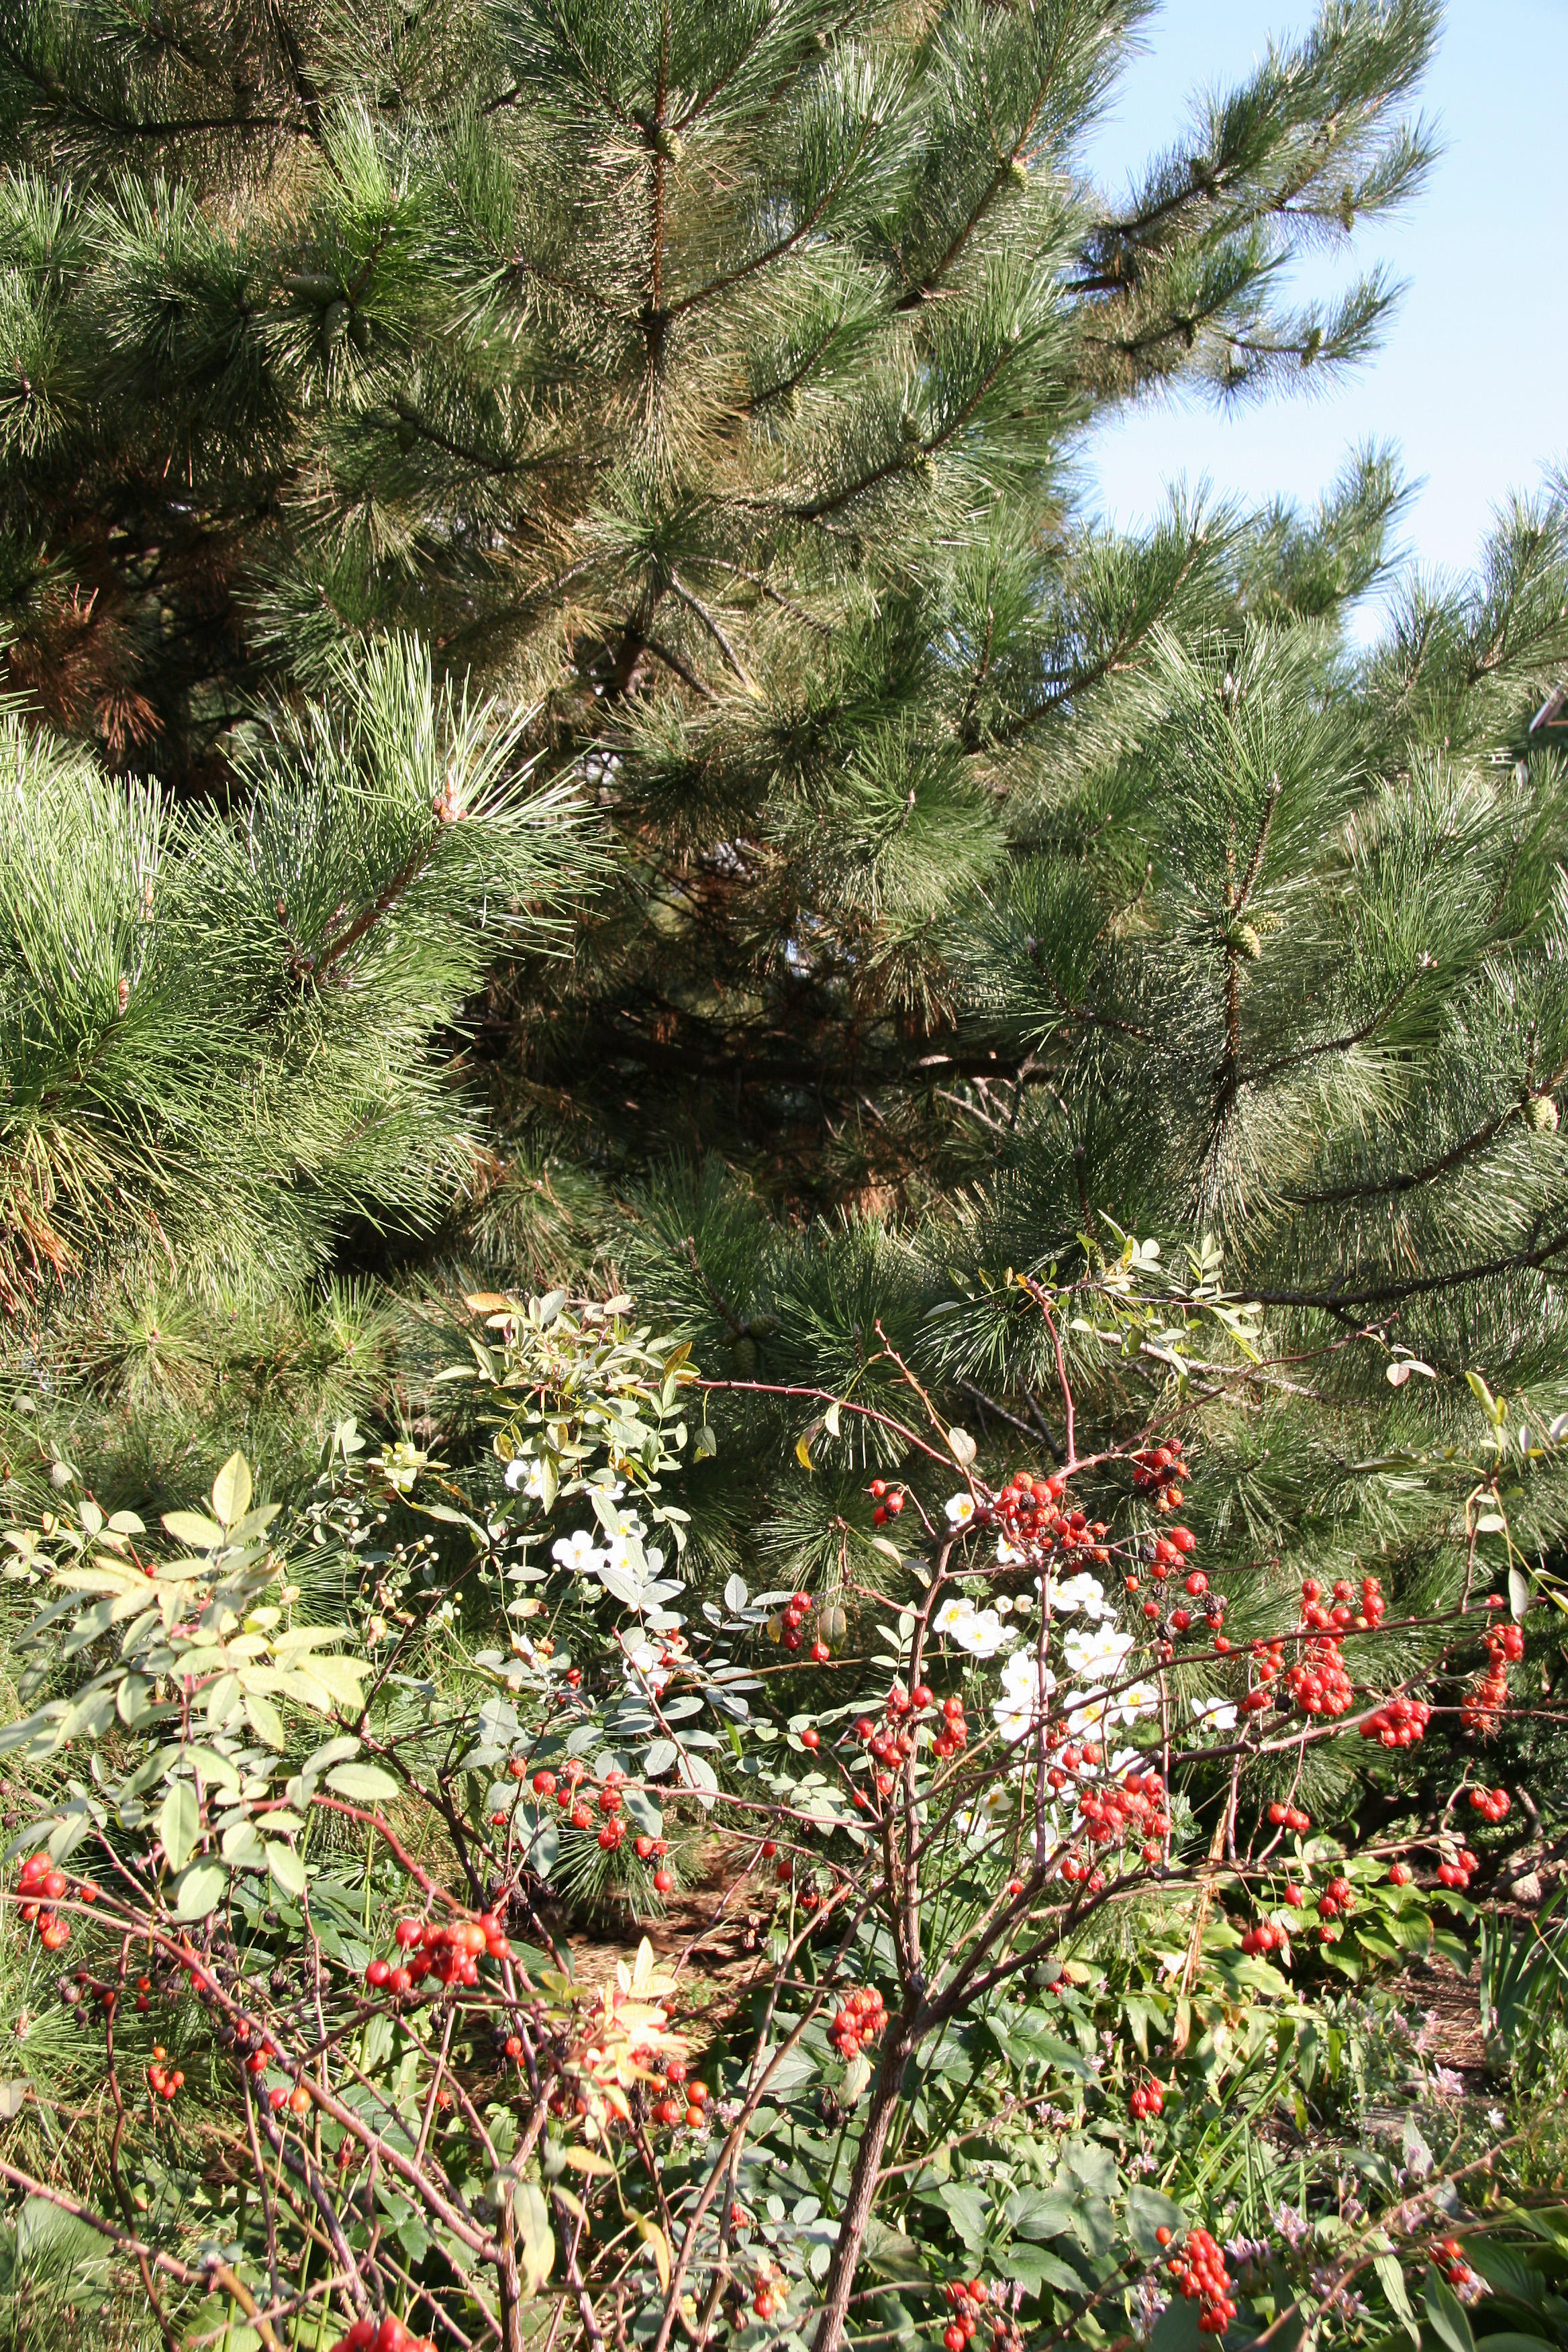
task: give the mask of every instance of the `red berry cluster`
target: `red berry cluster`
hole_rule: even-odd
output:
[[[929,1685],[919,1684],[909,1693],[896,1686],[889,1692],[880,1724],[867,1717],[857,1719],[853,1736],[867,1750],[873,1762],[884,1768],[876,1776],[876,1789],[883,1799],[893,1793],[893,1769],[915,1753],[914,1717],[937,1708],[935,1695]],[[968,1729],[963,1699],[955,1695],[942,1701],[931,1744],[934,1753],[944,1759],[966,1745]]]
[[[1169,1818],[1163,1810],[1164,1784],[1159,1772],[1129,1770],[1121,1783],[1083,1789],[1078,1801],[1083,1828],[1091,1841],[1100,1844],[1121,1843],[1136,1838],[1145,1845],[1145,1859],[1158,1858],[1159,1843],[1170,1829]],[[1073,1750],[1063,1750],[1064,1762]]]
[[[1286,1674],[1287,1684],[1299,1706],[1307,1714],[1336,1717],[1348,1711],[1353,1700],[1352,1687],[1342,1663],[1341,1638],[1347,1630],[1373,1628],[1380,1622],[1386,1608],[1378,1579],[1368,1576],[1362,1580],[1359,1609],[1355,1587],[1348,1579],[1337,1580],[1328,1599],[1319,1580],[1310,1577],[1302,1580],[1302,1626],[1315,1636],[1305,1643],[1303,1655]]]
[[[1483,1735],[1496,1732],[1499,1711],[1506,1705],[1508,1695],[1508,1665],[1523,1658],[1523,1630],[1515,1623],[1489,1631],[1484,1639],[1489,1659],[1489,1668],[1465,1698],[1461,1709],[1461,1722],[1465,1730]]]
[[[1139,2121],[1159,2115],[1163,2112],[1164,2086],[1156,2079],[1152,2077],[1134,2086],[1129,2097],[1129,2111],[1133,2119]]]
[[[45,1851],[29,1855],[22,1864],[19,1878],[22,1919],[35,1926],[40,1942],[50,1951],[60,1949],[69,1938],[71,1926],[49,1907],[72,1891],[67,1875]],[[89,1903],[96,1900],[98,1888],[89,1882],[78,1885],[74,1890],[77,1899]]]
[[[1344,1667],[1338,1635],[1329,1635],[1307,1641],[1301,1660],[1289,1667],[1286,1675],[1287,1686],[1304,1714],[1337,1717],[1348,1711],[1353,1701],[1352,1686]]]
[[[1090,1522],[1082,1510],[1063,1511],[1059,1507],[1068,1483],[1061,1474],[1043,1479],[1023,1470],[1013,1475],[994,1498],[977,1496],[974,1524],[997,1528],[1011,1544],[1032,1560],[1040,1561],[1058,1549],[1070,1557],[1089,1558],[1101,1563],[1110,1555],[1103,1540],[1108,1531],[1104,1522]]]
[[[415,2336],[401,2320],[390,2315],[378,2322],[371,2315],[365,2315],[356,2318],[332,2348],[332,2352],[437,2352],[433,2338]]]
[[[1269,1822],[1276,1826],[1281,1826],[1299,1833],[1305,1833],[1311,1826],[1310,1817],[1303,1811],[1280,1801],[1270,1802],[1268,1815]]]
[[[782,2309],[787,2300],[789,2283],[786,2275],[765,2255],[759,2254],[757,2261],[757,2284],[752,2305],[752,2311],[759,2319],[766,2321],[773,2315],[775,2309]]]
[[[1500,1788],[1489,1790],[1482,1786],[1471,1787],[1469,1797],[1470,1805],[1481,1813],[1488,1822],[1495,1825],[1506,1818],[1510,1809],[1510,1801],[1507,1791]]]
[[[1258,1640],[1253,1642],[1250,1652],[1258,1687],[1248,1693],[1245,1703],[1251,1712],[1268,1702],[1268,1689],[1284,1671],[1284,1646],[1282,1639]]]
[[[1479,1867],[1479,1858],[1467,1848],[1461,1847],[1454,1858],[1439,1862],[1436,1875],[1440,1885],[1463,1892],[1468,1890],[1471,1878]]]
[[[1265,1953],[1284,1948],[1288,1939],[1283,1927],[1277,1922],[1263,1920],[1246,1931],[1241,1937],[1241,1949],[1247,1954]]]
[[[1180,1481],[1188,1475],[1178,1444],[1136,1452],[1132,1456],[1134,1491],[1152,1495],[1154,1509],[1163,1514],[1181,1506],[1183,1496]]]
[[[1439,2242],[1432,2251],[1431,2258],[1451,2286],[1461,2289],[1478,2283],[1476,2274],[1463,2259],[1463,2250],[1459,2240],[1451,2236]]]
[[[400,1919],[394,1931],[395,1942],[407,1958],[402,1960],[373,1959],[365,1969],[365,1980],[372,1988],[399,1996],[408,1993],[426,1977],[434,1975],[441,1985],[472,1988],[478,1984],[478,1963],[481,1955],[501,1959],[510,1948],[498,1916],[486,1912],[442,1925],[432,1920]]]
[[[173,2100],[185,2081],[183,2070],[169,2068],[166,2063],[167,2053],[160,2046],[154,2045],[152,2063],[147,2066],[146,2074],[151,2094],[166,2101]]]
[[[1350,1882],[1342,1875],[1329,1879],[1318,1899],[1320,1919],[1331,1920],[1353,1909],[1355,1901],[1354,1893]]]
[[[647,2066],[651,2075],[647,2087],[653,2103],[650,2110],[653,2121],[671,2129],[683,2123],[693,2129],[704,2125],[710,2095],[706,2084],[700,2080],[689,2080],[685,2063],[677,2060],[668,2063],[662,2078],[652,2071],[657,2063],[651,2052],[640,2051],[632,2053],[634,2063]]]
[[[888,2023],[884,1997],[874,1986],[858,1988],[838,2011],[829,2030],[829,2038],[841,2058],[847,2061],[856,2056],[863,2046],[877,2040]]]
[[[236,2021],[232,2029],[233,2041],[237,2048],[246,2053],[243,2061],[245,2071],[253,2076],[259,2076],[279,2054],[277,2044],[263,2029],[242,2017]]]
[[[1405,1696],[1395,1696],[1386,1702],[1367,1717],[1361,1727],[1363,1737],[1376,1739],[1387,1748],[1406,1748],[1423,1738],[1430,1720],[1431,1707],[1420,1700]]]
[[[873,1524],[879,1527],[901,1514],[906,1499],[904,1492],[899,1487],[879,1478],[871,1482],[868,1491],[874,1503],[872,1517]]]
[[[1224,2335],[1237,2308],[1229,2295],[1230,2282],[1220,2245],[1205,2229],[1189,2231],[1184,2248],[1168,2261],[1167,2268],[1184,2298],[1200,2300],[1198,2325],[1200,2334]]]
[[[1309,1629],[1341,1632],[1375,1627],[1384,1615],[1386,1605],[1378,1578],[1368,1576],[1362,1579],[1359,1611],[1356,1604],[1356,1588],[1348,1578],[1336,1580],[1326,1601],[1319,1580],[1310,1578],[1303,1580],[1303,1622]]]
[[[944,2328],[942,2341],[946,2352],[963,2352],[975,2334],[985,2315],[984,2308],[990,2298],[989,2290],[984,2281],[951,2282],[943,2289],[944,2298],[954,2314]]]
[[[792,1595],[784,1611],[780,1623],[780,1638],[784,1648],[793,1651],[800,1650],[805,1641],[804,1626],[814,1607],[810,1595],[797,1591]],[[820,1619],[808,1654],[813,1663],[826,1663],[831,1655],[830,1646],[824,1638]],[[901,1496],[898,1504],[901,1509]]]

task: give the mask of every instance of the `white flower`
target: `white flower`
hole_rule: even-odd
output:
[[[1225,1732],[1234,1728],[1237,1720],[1237,1708],[1219,1696],[1215,1696],[1203,1699],[1193,1698],[1190,1703],[1194,1718],[1216,1731]]]
[[[955,1633],[960,1623],[975,1613],[973,1601],[967,1595],[955,1592],[939,1607],[931,1622],[935,1632],[949,1634]]]
[[[570,1536],[559,1539],[552,1546],[552,1557],[559,1566],[583,1573],[592,1573],[599,1567],[604,1556],[595,1546],[593,1536],[587,1529],[578,1529]]]
[[[605,1556],[608,1567],[624,1574],[635,1575],[640,1570],[645,1557],[642,1553],[640,1542],[634,1528],[623,1528],[621,1531],[610,1538]]]
[[[1012,1613],[1015,1604],[1011,1596],[1005,1594],[997,1595],[992,1605],[999,1616],[1005,1617]]]
[[[1101,1581],[1087,1572],[1079,1572],[1066,1579],[1056,1587],[1052,1595],[1054,1608],[1068,1612],[1080,1612],[1091,1620],[1098,1620],[1113,1612],[1106,1601]]]
[[[507,1465],[504,1474],[504,1485],[514,1493],[521,1488],[529,1499],[542,1500],[544,1496],[544,1464],[542,1458],[526,1454],[515,1455]]]
[[[1016,1637],[992,1609],[971,1611],[951,1628],[952,1639],[973,1656],[982,1659],[989,1658],[1013,1643]]]
[[[993,1705],[993,1717],[1005,1740],[1011,1743],[1024,1738],[1043,1713],[1046,1701],[1056,1687],[1057,1678],[1048,1667],[1042,1670],[1033,1652],[1016,1649],[1005,1662],[1000,1674],[1002,1695]]]
[[[1152,1683],[1139,1682],[1116,1694],[1108,1711],[1108,1721],[1130,1727],[1139,1720],[1158,1712],[1160,1701],[1158,1687]]]
[[[994,1832],[1004,1819],[1010,1817],[1016,1806],[1016,1785],[997,1781],[990,1784],[973,1807],[957,1816],[957,1825],[961,1833],[973,1842],[979,1842]]]
[[[1503,2109],[1498,2106],[1492,2106],[1486,2111],[1486,2121],[1491,2128],[1499,2130],[1502,2129],[1507,2120]]]
[[[1435,2089],[1440,2096],[1447,2098],[1456,2098],[1463,2095],[1465,2086],[1462,2076],[1455,2071],[1440,2064],[1434,2067],[1432,2079]]]
[[[1067,1635],[1063,1643],[1063,1659],[1076,1675],[1088,1678],[1113,1679],[1134,1645],[1134,1635],[1104,1623],[1091,1629],[1075,1627]]]
[[[1068,1727],[1075,1738],[1110,1724],[1112,1705],[1101,1690],[1070,1692],[1064,1702],[1068,1714]]]
[[[946,1515],[950,1525],[959,1528],[968,1525],[973,1517],[975,1507],[973,1496],[966,1492],[948,1497],[945,1507]]]
[[[1022,1564],[1027,1555],[1022,1549],[1012,1544],[1006,1537],[999,1534],[996,1545],[996,1559],[999,1565],[1006,1566]]]
[[[670,1679],[670,1668],[660,1662],[660,1653],[647,1640],[626,1647],[626,1679],[637,1686],[648,1688],[656,1695],[662,1691]]]

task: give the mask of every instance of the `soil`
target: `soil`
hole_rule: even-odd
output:
[[[704,2013],[732,2010],[747,1983],[771,1969],[767,1948],[773,1890],[766,1876],[746,1874],[745,1864],[755,1853],[754,1843],[714,1837],[692,1861],[693,1881],[668,1897],[662,1916],[640,1920],[611,1914],[591,1916],[543,1914],[562,1956],[569,1954],[574,1978],[587,1987],[605,1980],[621,1960],[630,1962],[645,1935],[660,1960],[679,1973],[689,2004]]]

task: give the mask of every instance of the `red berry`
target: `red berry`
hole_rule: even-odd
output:
[[[661,1868],[654,1874],[653,1884],[656,1892],[662,1895],[667,1895],[671,1891],[674,1884],[672,1874],[666,1869]]]

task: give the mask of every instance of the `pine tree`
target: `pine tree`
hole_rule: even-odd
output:
[[[1119,203],[1087,184],[1077,157],[1140,20],[1128,0],[828,16],[809,5],[647,9],[579,1],[381,16],[335,7],[19,8],[0,30],[5,500],[17,759],[40,782],[13,819],[12,871],[68,870],[14,1052],[11,1303],[134,1236],[164,1288],[398,1266],[413,1290],[458,1260],[505,1282],[612,1262],[721,1371],[831,1389],[858,1375],[879,1318],[995,1436],[1044,1417],[1040,1331],[999,1279],[1151,1234],[1198,1246],[1199,1278],[1265,1303],[1277,1356],[1308,1355],[1343,1458],[1444,1416],[1462,1370],[1560,1402],[1563,1211],[1559,765],[1524,730],[1568,647],[1562,499],[1505,516],[1475,585],[1409,587],[1384,643],[1355,656],[1345,616],[1385,572],[1403,494],[1389,454],[1363,452],[1315,512],[1184,502],[1140,537],[1085,526],[1071,470],[1087,428],[1118,403],[1185,386],[1231,399],[1314,381],[1367,351],[1393,296],[1375,273],[1327,311],[1281,302],[1283,267],[1417,190],[1430,142],[1402,115],[1436,34],[1426,0],[1339,6],[1190,124]],[[1237,1492],[1276,1536],[1300,1508],[1303,1461],[1229,1423]],[[130,953],[140,856],[167,831],[180,847],[156,989]],[[535,920],[569,803],[581,845],[570,944]],[[836,1507],[826,1490],[774,1517],[782,1549],[819,1546]],[[40,719],[154,783],[111,787],[38,730]],[[16,881],[12,967],[29,974],[37,906]],[[95,1002],[51,1026],[90,938]],[[465,679],[509,717],[464,719]],[[529,908],[492,951],[493,909]]]

